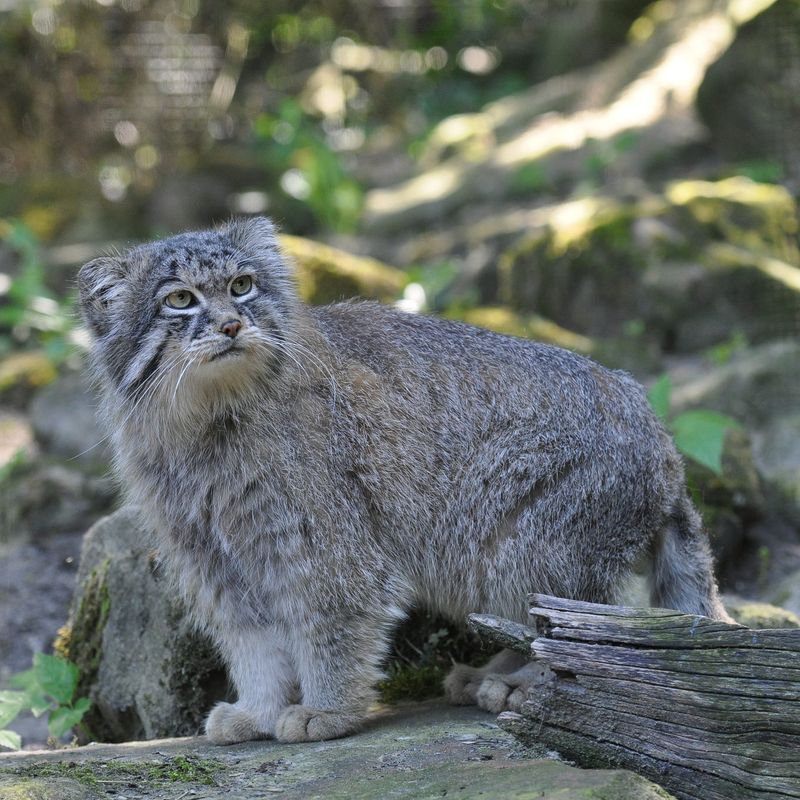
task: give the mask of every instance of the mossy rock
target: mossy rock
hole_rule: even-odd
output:
[[[739,623],[753,629],[796,628],[800,628],[800,617],[791,611],[768,603],[745,600],[737,598],[724,598],[725,608],[734,619]]]
[[[595,344],[590,338],[566,329],[549,320],[537,315],[518,314],[509,308],[500,306],[447,310],[443,316],[452,319],[456,319],[506,335],[533,339],[569,349],[584,354],[590,354],[595,348]]]
[[[361,733],[342,739],[315,743],[285,744],[271,740],[216,747],[201,738],[116,745],[96,745],[65,751],[0,755],[0,787],[31,781],[70,781],[70,787],[83,787],[85,794],[63,795],[73,800],[109,795],[113,790],[131,800],[144,800],[155,797],[173,800],[197,795],[212,800],[276,797],[300,800],[389,798],[423,800],[445,797],[463,800],[557,798],[569,800],[667,800],[672,796],[651,782],[624,769],[577,769],[558,760],[542,747],[524,748],[509,734],[496,728],[491,716],[475,708],[448,707],[438,703],[424,703],[381,712]]]
[[[633,236],[634,209],[608,200],[587,199],[563,205],[548,227],[525,236],[503,253],[498,264],[499,299],[515,311],[539,314],[565,328],[590,337],[608,337],[622,335],[625,321],[641,316],[641,307],[645,301],[642,279],[645,263]]]
[[[639,326],[645,340],[656,343],[663,351],[697,351],[725,341],[734,331],[754,343],[796,334],[800,307],[800,254],[796,245],[797,207],[791,195],[782,187],[759,184],[743,177],[715,181],[680,181],[668,186],[663,196],[624,203],[601,197],[579,199],[554,208],[547,224],[517,240],[502,253],[498,263],[498,298],[515,312],[540,315],[579,335],[622,341],[633,324]]]
[[[792,68],[800,57],[800,6],[792,0],[779,0],[773,4],[765,3],[765,10],[742,27],[726,52],[708,70],[698,92],[697,109],[704,125],[708,128],[715,152],[744,169],[773,180],[796,177],[796,166],[800,161],[800,142],[794,134],[800,109],[800,98],[796,90]]]
[[[42,350],[33,350],[13,353],[0,360],[0,400],[5,404],[21,407],[25,405],[35,391],[53,382],[58,376],[57,370],[52,360]]]
[[[723,573],[739,560],[748,527],[762,518],[766,512],[766,503],[762,482],[755,463],[750,437],[746,431],[737,429],[727,431],[722,456],[722,472],[718,474],[690,459],[686,465],[689,486],[693,489],[709,535],[718,570]]]
[[[666,187],[665,196],[671,207],[671,216],[681,224],[681,229],[703,241],[724,241],[750,249],[770,252],[796,262],[797,250],[795,239],[798,229],[796,204],[791,194],[782,186],[759,183],[745,177],[738,176],[717,181],[687,180],[675,181]]]
[[[800,416],[797,412],[797,398],[800,394],[800,341],[786,340],[746,349],[734,355],[727,363],[707,370],[690,380],[676,386],[672,396],[675,412],[701,408],[714,410],[732,416],[750,433],[752,440],[752,463],[759,476],[763,506],[769,513],[784,516],[793,524],[800,524]]]
[[[356,256],[336,248],[306,239],[284,234],[279,237],[283,250],[295,264],[300,294],[304,300],[313,304],[324,304],[355,297],[360,297],[390,302],[399,297],[406,282],[405,275],[400,271],[374,259]]]
[[[79,693],[92,699],[92,707],[83,721],[92,738],[103,741],[121,741],[198,733],[210,705],[227,694],[224,671],[212,644],[192,628],[183,609],[157,565],[150,536],[135,510],[127,507],[98,522],[85,536],[77,585],[68,629],[60,636],[61,650],[79,666]]]

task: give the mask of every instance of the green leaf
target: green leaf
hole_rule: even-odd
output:
[[[656,414],[665,422],[669,413],[671,390],[672,388],[670,379],[668,374],[664,374],[653,384],[648,393],[648,398],[651,405]]]
[[[81,715],[85,714],[91,706],[91,700],[86,697],[81,698],[75,702],[73,707],[75,711],[80,711]]]
[[[26,704],[34,716],[38,718],[44,713],[53,707],[53,702],[50,700],[39,690],[29,690]]]
[[[25,696],[25,707],[30,708],[35,717],[39,717],[43,713],[51,708],[52,702],[46,697],[39,683],[38,675],[34,669],[30,669],[11,676],[10,681],[11,685],[23,689]]]
[[[4,747],[15,750],[19,750],[21,747],[21,736],[13,731],[7,730],[0,730],[0,747]]]
[[[60,705],[69,705],[72,700],[78,680],[78,670],[77,666],[63,659],[37,652],[34,656],[34,669],[39,685],[44,692],[49,695]]]
[[[26,693],[22,691],[2,691],[0,694],[0,728],[10,723],[26,705]]]
[[[51,734],[56,737],[60,737],[66,733],[72,728],[79,723],[88,709],[89,701],[85,698],[78,702],[74,708],[66,707],[59,708],[51,712],[48,721],[48,729]]]
[[[671,426],[676,445],[683,454],[719,474],[723,471],[721,459],[726,431],[741,427],[737,421],[727,416],[711,411],[700,410],[686,412],[679,415],[672,421]]]
[[[38,687],[38,680],[36,674],[33,669],[29,669],[15,674],[10,677],[9,682],[12,686],[19,688],[28,690],[32,688]]]

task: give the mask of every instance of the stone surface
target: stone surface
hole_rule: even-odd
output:
[[[504,250],[497,262],[499,300],[520,312],[535,312],[570,330],[596,338],[638,338],[657,345],[666,352],[693,352],[726,342],[735,331],[755,344],[797,334],[800,308],[798,255],[793,244],[797,223],[797,209],[790,194],[783,187],[760,185],[741,177],[719,181],[681,181],[669,185],[663,195],[623,203],[603,197],[570,201],[552,209],[551,215]]]
[[[783,498],[798,509],[797,518],[800,519],[800,413],[791,413],[791,408],[787,408],[787,414],[774,416],[765,426],[759,439],[759,457],[761,469],[765,478]]]
[[[796,368],[800,360],[800,340],[788,339],[747,349],[735,355],[725,364],[690,375],[675,386],[672,397],[673,404],[676,411],[703,406],[731,415],[750,428],[764,428],[774,417],[793,412],[800,393],[800,371]]]
[[[696,408],[712,409],[732,416],[744,426],[751,438],[754,463],[760,475],[767,507],[771,511],[787,514],[795,525],[800,525],[800,416],[797,412],[797,403],[800,396],[800,339],[787,339],[747,349],[722,366],[710,369],[677,384],[672,396],[675,412]]]
[[[35,459],[13,467],[10,474],[0,479],[0,542],[36,540],[56,534],[84,531],[101,515],[112,507],[117,494],[113,481],[106,476],[88,474],[71,462],[61,463]]]
[[[168,580],[159,567],[148,531],[143,528],[134,509],[125,508],[93,525],[84,538],[76,593],[70,615],[70,631],[63,650],[80,668],[79,696],[89,696],[94,704],[85,721],[92,735],[99,740],[116,741],[198,733],[208,707],[225,694],[224,673],[208,640],[195,633],[190,627],[181,606],[170,589]]]
[[[216,748],[201,738],[167,740],[118,745],[92,745],[74,750],[0,755],[0,797],[34,798],[33,794],[14,795],[12,787],[47,779],[48,794],[38,795],[44,800],[115,797],[133,800],[201,797],[205,800],[248,800],[271,797],[294,798],[306,800],[396,798],[427,800],[435,798],[497,798],[527,800],[666,800],[672,796],[645,779],[623,770],[580,770],[548,757],[543,750],[526,750],[495,725],[493,717],[474,708],[453,708],[436,703],[411,705],[379,713],[364,732],[346,739],[310,744],[289,745],[266,741]],[[48,785],[54,780],[64,781],[65,794],[54,794]]]
[[[96,418],[97,400],[89,388],[86,376],[78,373],[68,373],[36,393],[30,407],[30,421],[37,439],[45,451],[64,458],[76,460],[86,464],[106,464],[110,459],[110,452],[106,442],[106,437]]]

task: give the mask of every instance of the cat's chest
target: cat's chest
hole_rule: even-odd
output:
[[[134,489],[140,506],[155,505],[168,526],[182,526],[218,535],[221,541],[227,541],[231,532],[245,529],[269,514],[271,507],[280,506],[286,494],[286,476],[292,473],[285,449],[279,442],[269,443],[255,431],[220,425],[192,436],[177,437],[173,440],[143,438],[127,449],[123,463],[125,477]]]

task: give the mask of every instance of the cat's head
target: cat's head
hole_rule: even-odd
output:
[[[133,248],[118,257],[101,257],[83,266],[78,275],[80,304],[84,320],[94,336],[94,361],[108,382],[124,397],[135,401],[146,394],[153,399],[169,393],[174,398],[181,384],[185,391],[234,389],[257,374],[277,373],[290,347],[298,306],[292,275],[280,253],[273,225],[265,217],[233,221],[216,230],[188,233]]]

